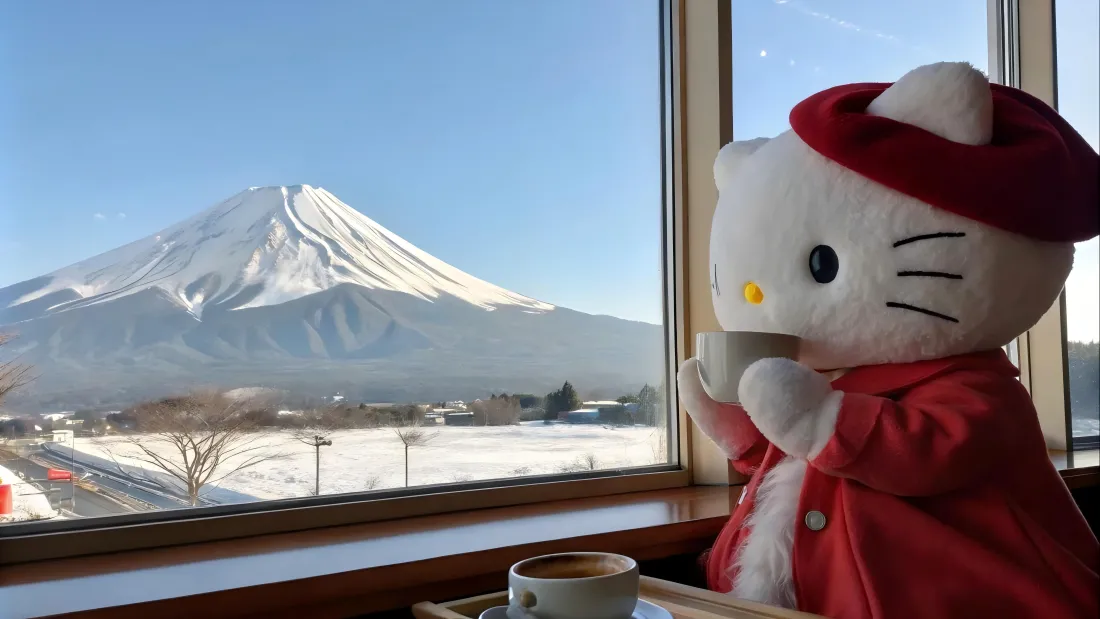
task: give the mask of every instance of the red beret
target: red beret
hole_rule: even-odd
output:
[[[986,224],[1042,241],[1073,242],[1087,240],[1100,233],[1100,155],[1048,105],[1021,90],[991,84],[994,112],[992,141],[986,145],[968,145],[951,141],[913,125],[865,113],[868,104],[892,84],[884,83],[861,83],[835,87],[810,96],[793,108],[789,119],[794,132],[815,151],[862,176],[931,205]]]

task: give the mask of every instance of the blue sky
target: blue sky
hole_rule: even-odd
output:
[[[419,247],[478,277],[527,295],[581,311],[659,322],[661,313],[657,3],[631,0],[373,2],[357,0],[176,3],[106,0],[69,4],[61,12],[45,3],[4,3],[0,8],[0,270],[0,286],[33,277],[148,235],[250,186],[307,183],[324,187]],[[941,60],[966,60],[987,68],[985,0],[885,3],[873,0],[734,0],[733,20],[735,135],[740,139],[781,132],[792,104],[818,90],[843,82],[894,79],[916,65]],[[1062,99],[1086,119],[1096,118],[1095,70],[1091,80]]]

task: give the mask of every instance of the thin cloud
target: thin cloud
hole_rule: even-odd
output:
[[[119,219],[125,219],[127,216],[125,212],[118,212],[116,216]]]
[[[772,0],[774,4],[788,7],[797,11],[802,14],[827,22],[837,27],[898,44],[904,44],[900,38],[894,35],[873,29],[863,27],[857,24],[830,14],[808,8],[799,2],[792,2],[788,0]],[[918,50],[921,48],[912,48]]]
[[[767,51],[765,50],[761,50],[759,54],[760,57],[766,57],[767,55]]]
[[[103,220],[107,217],[102,213],[98,212],[93,215],[94,220]]]

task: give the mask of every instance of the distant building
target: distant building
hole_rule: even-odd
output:
[[[621,405],[619,402],[611,400],[602,400],[600,401],[586,401],[582,403],[582,408],[587,409],[596,409],[608,407],[616,407]]]
[[[444,424],[448,426],[472,426],[474,422],[474,412],[450,412],[443,415]]]
[[[466,411],[461,411],[451,408],[435,408],[424,414],[424,422],[429,425],[436,425],[446,423],[446,417],[451,414],[458,413],[463,413]],[[449,424],[453,426],[457,424]]]
[[[44,413],[40,415],[44,420],[49,421],[55,422],[72,416],[75,413],[71,411],[64,411],[66,412],[50,413]]]
[[[71,443],[73,440],[73,431],[69,430],[55,430],[48,435],[48,440],[52,442],[61,443]]]
[[[558,417],[569,423],[598,423],[600,420],[600,410],[597,408],[584,408],[566,412]]]
[[[464,401],[446,401],[444,404],[445,408],[452,409],[458,409],[463,410],[467,407]]]

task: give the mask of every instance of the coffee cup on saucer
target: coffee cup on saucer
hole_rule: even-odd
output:
[[[577,552],[541,556],[518,562],[509,569],[509,603],[507,614],[508,619],[631,619],[639,603],[639,566],[633,559],[621,555],[593,552]]]

